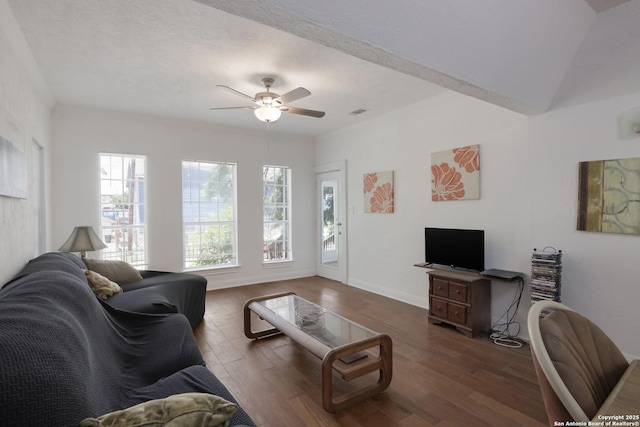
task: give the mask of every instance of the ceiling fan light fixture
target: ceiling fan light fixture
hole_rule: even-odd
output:
[[[249,109],[253,110],[256,117],[260,120],[267,123],[275,122],[280,118],[282,111],[292,114],[320,118],[325,116],[325,112],[300,108],[292,107],[287,104],[310,95],[310,91],[302,87],[294,89],[282,95],[269,91],[274,82],[273,78],[262,78],[262,82],[265,87],[265,91],[256,93],[254,97],[241,92],[228,86],[222,85],[216,85],[230,91],[235,94],[251,100],[255,104],[252,106],[228,107],[222,107],[210,108],[210,110]]]
[[[280,109],[273,107],[264,105],[254,110],[255,116],[260,120],[268,123],[277,121],[281,117],[281,113]]]

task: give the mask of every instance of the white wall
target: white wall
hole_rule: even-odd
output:
[[[346,158],[349,212],[348,217],[349,266],[348,283],[421,306],[428,306],[426,274],[412,264],[424,261],[424,226],[485,229],[486,268],[498,268],[529,273],[532,249],[552,246],[563,251],[563,302],[591,318],[605,330],[627,354],[640,355],[640,344],[633,330],[640,325],[640,310],[636,309],[640,296],[638,257],[640,250],[640,237],[576,231],[577,165],[579,161],[640,156],[640,140],[618,141],[616,116],[622,111],[640,104],[640,94],[528,118],[459,94],[448,93],[395,112],[333,132],[318,139],[316,150],[316,164],[322,164]],[[481,199],[468,201],[432,202],[430,194],[430,153],[470,144],[480,144]],[[395,171],[395,214],[363,214],[362,177],[365,173],[386,170]],[[495,321],[506,311],[515,295],[515,285],[503,282],[492,282],[492,317]],[[526,338],[526,315],[529,305],[527,285],[517,319]]]
[[[52,118],[52,137],[55,144],[52,197],[55,202],[53,208],[53,243],[56,248],[62,244],[76,225],[92,225],[97,230],[99,226],[99,153],[136,154],[147,156],[146,174],[148,257],[150,269],[174,271],[182,271],[182,192],[181,160],[227,161],[237,163],[239,268],[200,271],[209,281],[209,289],[311,275],[315,274],[314,246],[309,237],[314,234],[313,185],[313,139],[306,137],[252,132],[129,114],[64,106],[55,108]],[[288,166],[292,168],[293,238],[294,262],[279,264],[281,268],[263,267],[262,206],[262,167],[266,165]],[[87,256],[100,256],[95,253]]]
[[[640,356],[640,341],[635,331],[640,325],[640,311],[637,306],[640,299],[640,236],[576,231],[578,161],[583,161],[640,157],[640,136],[630,139],[619,139],[617,131],[617,116],[626,110],[640,106],[640,93],[556,111],[530,119],[528,137],[531,183],[528,191],[533,202],[531,224],[534,245],[551,244],[563,250],[563,302],[586,315],[603,329],[627,354]]]
[[[44,149],[46,167],[45,174],[48,170],[50,132],[49,125],[51,97],[43,83],[41,77],[22,34],[6,1],[0,0],[0,136],[12,142],[16,148],[24,153],[26,160],[27,176],[31,179],[33,163],[31,156],[33,140],[37,141]],[[29,194],[26,200],[0,196],[0,286],[7,281],[21,269],[28,260],[36,256],[34,243],[35,239],[31,214],[35,185],[29,178]]]

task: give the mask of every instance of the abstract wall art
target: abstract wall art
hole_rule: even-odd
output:
[[[473,199],[480,199],[480,170],[479,145],[476,144],[448,150],[437,152],[431,154],[432,198],[433,201],[443,201]]]
[[[394,194],[393,171],[384,171],[364,174],[363,181],[364,205],[364,213],[394,213]]]
[[[0,196],[4,196],[16,198],[26,199],[28,191],[27,170],[26,156],[19,150],[7,139],[0,137]]]
[[[640,234],[640,158],[579,162],[578,207],[577,229],[583,231],[590,231],[627,234]]]

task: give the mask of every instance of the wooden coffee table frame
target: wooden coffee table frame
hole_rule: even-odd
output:
[[[376,334],[370,337],[332,348],[322,343],[264,306],[259,302],[267,300],[296,294],[289,292],[253,298],[247,301],[244,306],[244,331],[246,338],[255,339],[281,334],[287,335],[322,360],[321,374],[322,384],[322,402],[326,411],[334,413],[354,404],[367,399],[385,390],[390,384],[392,377],[392,340],[387,334]],[[352,393],[334,398],[332,373],[334,369],[340,374],[343,380],[347,382],[372,372],[379,371],[378,382],[365,387]],[[379,352],[377,357],[368,352],[368,357],[349,363],[344,363],[341,359],[353,354],[361,352],[378,346]],[[275,327],[269,329],[255,332],[252,330],[251,311]],[[370,331],[366,328],[351,322],[365,330]]]

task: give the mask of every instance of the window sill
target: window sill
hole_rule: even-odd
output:
[[[263,262],[263,268],[267,269],[278,268],[282,268],[289,267],[293,266],[294,262],[293,260],[282,260],[284,261],[279,261]]]
[[[235,273],[239,271],[241,265],[234,265],[232,266],[226,266],[214,267],[210,266],[188,269],[182,271],[185,273],[197,273],[220,274],[224,274]]]

